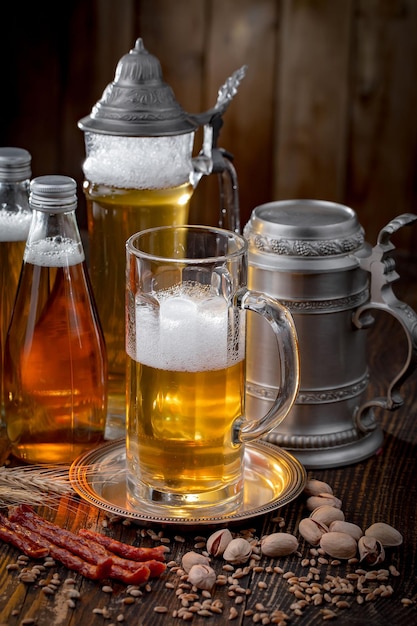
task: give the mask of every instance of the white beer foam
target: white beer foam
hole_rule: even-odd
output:
[[[85,257],[81,244],[71,239],[58,236],[59,237],[51,237],[36,241],[26,246],[24,254],[24,261],[31,264],[44,267],[63,267],[72,266],[83,262]]]
[[[222,296],[210,295],[208,289],[203,289],[198,293],[184,293],[160,292],[156,294],[160,307],[140,304],[136,307],[136,360],[146,365],[159,369],[179,371],[203,371],[221,369],[242,359],[242,355],[235,355],[235,346],[229,346],[228,327],[228,304]]]
[[[25,241],[27,238],[32,217],[32,211],[21,211],[17,212],[9,211],[0,211],[0,241],[6,242],[19,241]]]
[[[195,132],[171,137],[123,137],[90,133],[86,133],[87,157],[83,164],[84,177],[89,181],[98,184],[104,184],[115,187],[136,189],[165,188],[175,187],[189,181],[192,170],[192,150]]]

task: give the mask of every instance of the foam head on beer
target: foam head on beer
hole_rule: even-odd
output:
[[[59,237],[49,237],[42,240],[36,241],[27,246],[24,255],[25,262],[42,267],[64,267],[76,265],[83,262],[85,257],[83,249],[80,243],[78,243],[71,239]]]
[[[241,354],[236,354],[228,339],[228,304],[224,297],[212,294],[210,287],[191,283],[185,283],[171,289],[158,292],[154,307],[150,304],[144,305],[139,299],[136,320],[136,356],[131,352],[132,358],[146,365],[160,369],[175,371],[206,371],[223,369],[232,364],[233,360],[242,360],[244,348],[240,348]]]
[[[113,185],[117,187],[128,189],[154,189],[175,187],[189,180],[193,170],[192,159],[192,149],[194,138],[194,132],[176,136],[150,137],[124,137],[91,133],[87,133],[86,142],[88,155],[83,165],[84,176],[91,182]]]

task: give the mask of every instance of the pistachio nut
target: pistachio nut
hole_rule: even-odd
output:
[[[312,546],[317,546],[320,544],[320,540],[323,534],[329,531],[327,526],[318,520],[309,517],[301,520],[299,524],[299,532],[304,539]]]
[[[361,528],[357,525],[353,523],[340,520],[333,520],[329,526],[329,532],[343,532],[351,535],[357,542],[364,533]]]
[[[181,563],[183,569],[187,574],[195,564],[210,565],[210,559],[206,556],[202,554],[193,551],[189,551],[183,555]]]
[[[306,483],[304,489],[304,493],[308,496],[318,495],[327,493],[332,495],[333,493],[332,487],[325,482],[315,479],[309,479]]]
[[[230,542],[233,538],[233,537],[229,529],[225,528],[216,531],[208,537],[207,544],[206,543],[207,552],[215,557],[223,555],[225,549]]]
[[[364,535],[359,539],[358,546],[361,563],[364,561],[370,565],[376,565],[384,561],[385,557],[385,552],[381,542],[374,537]]]
[[[330,526],[331,522],[335,520],[345,521],[345,516],[342,510],[327,504],[323,504],[322,506],[318,507],[311,512],[310,517],[312,519],[326,525],[326,526]]]
[[[379,540],[384,547],[392,547],[401,545],[403,541],[403,538],[400,532],[393,527],[388,524],[382,522],[378,522],[373,524],[365,530],[365,535],[374,537]]]
[[[334,558],[341,559],[349,559],[355,557],[358,547],[357,542],[350,534],[339,532],[329,532],[324,534],[323,534],[320,540],[320,546],[326,554]]]
[[[290,555],[297,550],[299,543],[296,537],[290,533],[278,532],[262,537],[260,544],[262,554],[268,557],[277,557]]]
[[[313,495],[307,498],[306,505],[309,511],[312,511],[320,506],[324,505],[328,505],[338,509],[342,509],[342,501],[338,498],[332,494],[328,493],[322,493],[320,494]]]
[[[233,564],[245,563],[250,557],[252,553],[252,546],[246,539],[238,537],[231,540],[228,544],[223,553],[224,560]]]
[[[201,563],[193,565],[188,573],[188,582],[199,589],[206,590],[210,591],[213,587],[216,581],[216,574],[214,570],[210,566]]]

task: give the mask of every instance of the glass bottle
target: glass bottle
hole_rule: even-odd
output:
[[[24,254],[19,284],[5,347],[5,418],[12,454],[28,463],[70,463],[82,452],[102,442],[104,438],[107,404],[107,359],[104,339],[88,275],[83,248],[75,214],[77,205],[76,182],[67,176],[43,176],[34,179],[30,185],[30,204],[33,214]]]
[[[32,214],[29,204],[29,187],[31,172],[31,154],[25,149],[14,147],[0,147],[0,394],[0,423],[3,431],[4,425],[3,375],[4,346],[6,335],[9,324],[23,258],[23,254],[28,233]]]

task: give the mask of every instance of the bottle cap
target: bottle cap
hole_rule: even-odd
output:
[[[0,147],[0,182],[19,182],[30,178],[31,174],[31,155],[27,150],[15,147]]]
[[[59,175],[48,175],[38,177],[32,180],[30,184],[30,192],[29,201],[31,208],[52,213],[72,211],[77,208],[77,188],[76,181],[70,177]]]
[[[81,130],[104,134],[143,137],[179,135],[195,131],[199,124],[193,116],[185,112],[176,100],[172,88],[163,81],[160,61],[145,49],[141,38],[138,38],[133,49],[119,60],[116,69],[114,81],[107,85],[100,100],[92,108],[91,114],[81,119],[77,124]]]

